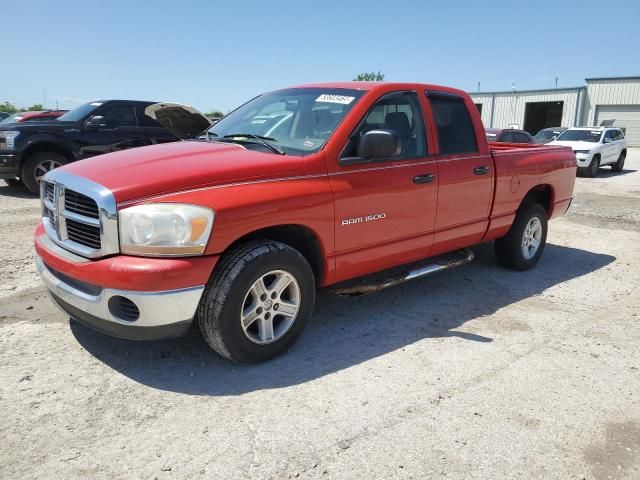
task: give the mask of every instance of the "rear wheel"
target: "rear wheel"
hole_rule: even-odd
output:
[[[529,203],[519,209],[513,224],[507,235],[495,241],[495,250],[497,259],[500,264],[510,269],[522,271],[527,270],[535,266],[542,254],[546,244],[547,230],[547,216],[546,211],[539,203]]]
[[[208,344],[219,354],[234,361],[252,363],[268,360],[287,351],[297,339],[311,316],[315,299],[315,282],[311,268],[305,258],[296,250],[282,243],[273,241],[257,241],[243,245],[228,253],[222,258],[206,288],[198,310],[198,318],[201,332]]]
[[[612,171],[617,172],[621,172],[623,171],[626,157],[626,151],[622,151],[616,163],[611,166],[612,167]]]
[[[35,195],[39,195],[39,184],[42,177],[49,171],[68,163],[66,158],[59,154],[51,152],[41,152],[33,155],[27,158],[23,165],[21,177],[27,189]]]
[[[599,155],[595,155],[592,160],[590,164],[587,168],[587,176],[591,178],[592,178],[596,177],[600,166],[600,157]]]

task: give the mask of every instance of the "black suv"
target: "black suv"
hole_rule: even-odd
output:
[[[204,115],[190,107],[179,104],[124,100],[91,101],[51,121],[31,123],[0,124],[0,179],[5,179],[10,186],[22,183],[34,194],[39,194],[39,179],[48,171],[69,162],[124,149],[197,137],[212,124]]]

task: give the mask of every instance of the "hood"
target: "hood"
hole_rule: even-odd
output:
[[[51,119],[35,122],[24,121],[16,123],[0,123],[0,130],[38,131],[42,130],[49,132],[52,130],[63,130],[71,128],[81,128],[81,122],[63,121],[59,121],[53,118]]]
[[[180,139],[190,139],[195,138],[211,126],[211,121],[200,112],[189,106],[173,103],[156,103],[146,107],[144,111],[146,115],[154,119],[164,127],[170,131]]]
[[[131,149],[102,155],[60,167],[67,172],[82,176],[108,188],[113,192],[117,203],[196,188],[232,183],[242,180],[275,177],[300,169],[304,163],[304,157],[275,154],[249,150],[238,144],[197,141],[184,141]]]
[[[553,146],[557,145],[558,146],[565,146],[570,147],[574,150],[590,150],[598,146],[600,144],[595,142],[577,141],[553,141],[548,144]]]

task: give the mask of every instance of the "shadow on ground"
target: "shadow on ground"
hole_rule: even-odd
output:
[[[624,170],[620,172],[616,172],[610,169],[605,170],[601,168],[598,172],[596,179],[597,178],[607,178],[619,176],[634,173],[638,170],[636,170],[624,169]]]
[[[496,267],[492,245],[475,246],[476,261],[463,267],[443,272],[363,297],[343,298],[320,291],[313,320],[289,354],[263,364],[248,366],[236,365],[222,359],[210,351],[197,332],[183,339],[158,342],[133,342],[111,338],[72,322],[71,329],[80,344],[101,361],[135,381],[159,389],[197,395],[232,395],[302,383],[349,367],[428,338],[457,337],[476,342],[492,342],[491,338],[455,330],[466,322],[489,314],[520,300],[534,296],[553,286],[597,270],[614,261],[615,257],[549,244],[538,267],[528,272],[513,272]]]
[[[3,181],[0,181],[0,196],[3,196],[17,198],[36,198],[37,196],[30,193],[25,187],[21,186],[10,186]]]

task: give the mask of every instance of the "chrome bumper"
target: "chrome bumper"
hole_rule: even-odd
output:
[[[104,333],[123,338],[136,339],[155,339],[179,336],[186,332],[194,317],[205,286],[200,286],[176,290],[153,292],[127,291],[105,288],[98,288],[100,292],[94,295],[74,287],[52,272],[38,256],[36,261],[38,270],[43,281],[57,306],[76,320]],[[109,307],[109,300],[115,296],[124,297],[134,303],[140,312],[138,318],[132,321],[124,320],[113,315]]]

